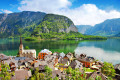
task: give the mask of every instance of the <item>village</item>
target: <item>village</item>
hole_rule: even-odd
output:
[[[33,80],[45,80],[43,79],[51,80],[50,78],[54,79],[55,80],[70,80],[70,78],[73,80],[108,80],[108,77],[104,75],[101,71],[101,69],[104,65],[104,63],[97,60],[94,57],[88,56],[87,55],[83,53],[79,54],[75,53],[70,53],[70,52],[66,54],[62,52],[62,53],[55,52],[53,53],[47,49],[41,50],[36,56],[36,50],[34,49],[29,49],[25,50],[22,43],[22,38],[20,38],[20,42],[19,51],[17,56],[7,56],[3,54],[0,54],[0,71],[2,71],[2,64],[4,64],[9,65],[10,69],[8,72],[14,72],[14,76],[13,74],[10,78],[10,80],[32,80],[32,76],[34,75],[35,77],[35,72],[38,71],[38,73],[43,73],[38,77],[42,78],[40,79],[33,78]],[[77,79],[72,79],[72,74],[70,71],[71,69],[77,71],[75,72],[80,73],[80,78]],[[50,69],[51,71],[51,75],[48,71],[48,77],[45,77],[46,73],[45,75],[47,69]],[[120,70],[119,67],[119,65],[116,65],[116,70]],[[1,76],[0,79],[1,80],[3,80]],[[75,74],[77,75],[79,74]],[[8,80],[7,78],[6,80]]]

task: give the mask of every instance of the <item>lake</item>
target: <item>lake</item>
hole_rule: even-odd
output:
[[[88,56],[92,56],[99,60],[103,61],[112,62],[114,64],[120,63],[120,39],[107,39],[109,40],[95,41],[78,41],[70,40],[72,41],[62,40],[54,40],[50,41],[50,40],[35,42],[28,42],[23,40],[23,43],[24,47],[27,46],[32,49],[36,49],[37,53],[37,54],[43,49],[48,49],[52,51],[53,52],[62,52],[66,53],[70,52],[74,52],[78,54],[84,53],[88,55]],[[20,41],[19,39],[9,39],[5,38],[7,39],[0,39],[0,53],[4,53],[4,54],[13,56],[17,55]]]

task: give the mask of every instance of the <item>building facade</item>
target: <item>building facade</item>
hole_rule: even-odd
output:
[[[38,59],[44,59],[45,55],[51,55],[52,53],[52,52],[46,49],[42,50],[41,50],[38,55]]]
[[[22,43],[22,38],[20,36],[20,40],[19,53],[19,57],[26,57],[33,58],[31,57],[36,58],[36,50],[34,49],[29,49],[25,50]]]

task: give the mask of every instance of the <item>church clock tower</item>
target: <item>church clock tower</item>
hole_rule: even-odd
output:
[[[20,36],[20,41],[19,52],[19,56],[22,57],[23,49],[22,38]]]

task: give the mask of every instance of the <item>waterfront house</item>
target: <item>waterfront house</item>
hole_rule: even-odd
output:
[[[88,57],[85,56],[87,55],[82,55],[78,58],[76,59],[81,62],[81,64],[82,62],[84,67],[89,67],[89,68],[93,65],[94,61],[95,60]]]
[[[120,64],[116,64],[114,67],[114,68],[116,72],[116,76],[114,76],[118,79],[116,80],[120,80]]]
[[[58,55],[63,58],[65,55],[63,52]]]
[[[120,74],[120,64],[116,64],[114,67],[114,69],[115,69],[117,74]]]
[[[102,66],[103,66],[103,63],[99,62],[100,61],[95,61],[95,64],[94,62],[90,68],[93,70],[95,70],[100,71]]]
[[[53,53],[47,49],[43,49],[45,50],[41,50],[38,55],[38,59],[44,59],[45,55],[49,55],[47,54],[51,55]]]

